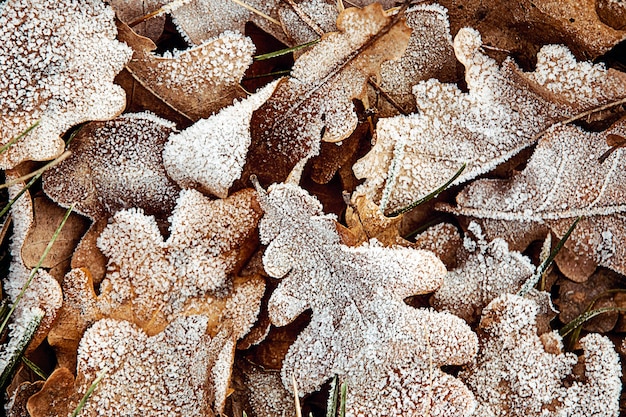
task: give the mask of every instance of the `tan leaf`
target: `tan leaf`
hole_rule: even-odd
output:
[[[465,27],[472,27],[480,31],[484,38],[486,44],[506,51],[513,56],[519,57],[526,64],[532,63],[537,52],[543,45],[551,43],[563,43],[573,50],[577,56],[586,59],[594,59],[606,52],[625,38],[626,31],[613,29],[599,19],[595,0],[524,0],[513,2],[503,0],[486,3],[476,0],[467,1],[451,0],[443,0],[438,2],[449,10],[453,34]]]
[[[537,140],[537,136],[555,123],[594,107],[626,96],[626,74],[586,62],[577,62],[568,50],[560,46],[546,46],[539,53],[535,72],[522,72],[513,61],[507,59],[501,67],[481,51],[481,37],[475,30],[463,29],[456,36],[454,46],[457,57],[466,67],[466,80],[469,92],[465,94],[454,85],[445,84],[433,79],[416,85],[414,89],[420,114],[381,119],[377,126],[376,144],[370,153],[353,166],[356,176],[367,180],[357,193],[366,193],[387,212],[402,208],[435,190],[454,176],[463,163],[468,165],[454,184],[462,183],[491,170]]]
[[[168,2],[167,0],[110,0],[108,3],[114,10],[118,19],[127,24],[129,24],[155,11]],[[165,21],[165,16],[158,16],[133,26],[133,31],[139,35],[149,38],[156,43],[163,32]]]
[[[206,41],[200,45],[183,51],[176,51],[163,56],[158,56],[153,53],[157,46],[150,40],[136,34],[126,25],[121,22],[118,26],[120,40],[125,42],[134,50],[133,57],[126,67],[137,81],[171,107],[192,121],[205,117],[232,103],[234,99],[245,95],[239,84],[245,71],[252,62],[254,46],[248,38],[236,33],[228,32]]]
[[[501,223],[506,221],[509,234],[501,237],[511,241],[528,241],[526,235],[533,236],[549,227],[560,239],[578,216],[584,216],[564,245],[569,251],[597,265],[605,266],[623,274],[626,270],[626,246],[623,240],[626,235],[625,211],[626,191],[626,160],[622,157],[623,149],[618,149],[602,164],[598,159],[607,149],[606,136],[610,134],[626,135],[626,119],[622,119],[604,132],[591,133],[574,126],[562,126],[549,132],[539,142],[524,171],[508,180],[479,180],[466,187],[457,197],[456,213],[480,219],[488,239],[495,237]],[[593,267],[585,269],[593,272]]]
[[[251,121],[252,142],[243,176],[247,178],[251,174],[256,174],[263,183],[284,180],[295,165],[319,153],[320,141],[337,142],[347,138],[357,126],[357,119],[351,99],[365,99],[366,83],[370,76],[376,75],[382,62],[399,57],[406,47],[410,31],[399,16],[392,18],[385,15],[380,5],[375,4],[362,9],[347,9],[339,15],[337,23],[338,33],[326,34],[321,41],[297,60],[291,72],[291,77],[281,79],[273,94],[253,115]]]
[[[261,213],[252,190],[244,190],[224,200],[210,200],[194,190],[187,190],[182,193],[171,219],[171,234],[165,242],[154,219],[137,210],[125,210],[117,213],[98,239],[98,246],[109,260],[107,274],[100,286],[100,294],[96,295],[91,275],[85,270],[73,270],[64,278],[64,303],[60,318],[49,337],[49,343],[57,348],[64,366],[72,367],[77,344],[86,327],[103,317],[127,320],[137,325],[150,335],[161,332],[175,317],[202,314],[209,319],[208,331],[214,334],[221,327],[231,327],[235,341],[245,334],[255,323],[264,289],[264,282],[260,277],[232,278],[257,245],[255,229]]]
[[[113,79],[130,57],[129,48],[115,40],[116,32],[113,11],[101,1],[89,0],[80,3],[66,0],[58,1],[12,0],[4,3],[0,11],[0,25],[3,29],[0,35],[0,71],[3,75],[0,79],[0,144],[4,145],[39,120],[39,126],[0,156],[0,169],[11,168],[26,160],[46,160],[54,158],[62,153],[64,144],[60,137],[72,126],[88,120],[104,120],[114,117],[124,109],[124,92],[112,83]]]
[[[583,417],[593,415],[608,417],[619,415],[619,399],[621,388],[619,358],[612,343],[608,338],[592,333],[581,340],[584,351],[584,378],[572,381],[577,358],[573,353],[562,353],[562,339],[555,331],[538,337],[536,325],[537,304],[533,301],[520,297],[507,294],[495,299],[484,310],[479,329],[480,348],[476,361],[464,369],[459,376],[472,389],[479,403],[476,415],[485,416],[504,415],[512,417],[530,417],[550,415],[566,415],[570,417]]]
[[[470,360],[476,351],[476,337],[462,320],[450,314],[409,307],[402,300],[411,295],[429,293],[440,286],[445,270],[444,265],[431,253],[402,247],[384,248],[375,240],[357,247],[343,246],[336,231],[334,216],[324,214],[318,201],[296,185],[289,184],[274,184],[259,198],[265,213],[260,225],[261,241],[268,245],[263,258],[265,269],[272,277],[283,278],[269,300],[269,316],[275,325],[285,326],[307,309],[313,309],[311,321],[291,346],[283,363],[282,378],[285,387],[291,387],[291,379],[295,378],[301,393],[306,394],[316,390],[335,374],[350,387],[346,415],[418,416],[428,414],[446,416],[464,416],[473,413],[474,401],[467,389],[456,379],[440,370],[443,364],[461,364]]]
[[[106,372],[80,413],[81,416],[124,415],[138,414],[158,416],[173,415],[189,415],[214,416],[213,410],[220,414],[230,377],[230,361],[234,351],[234,341],[224,331],[211,338],[206,332],[208,319],[203,316],[178,317],[158,335],[149,336],[131,323],[110,319],[100,320],[87,330],[81,342],[78,352],[77,376],[75,381],[71,372],[65,368],[59,368],[50,376],[40,392],[31,397],[28,403],[28,412],[34,417],[69,415],[97,376]]]
[[[34,198],[33,205],[34,216],[33,223],[25,238],[21,251],[22,260],[27,268],[33,268],[38,264],[43,253],[65,214],[66,210],[53,203],[44,196]],[[48,269],[48,273],[54,277],[60,282],[65,274],[70,268],[70,260],[76,246],[88,227],[86,220],[79,215],[71,214],[56,239],[52,248],[48,253],[41,266]]]

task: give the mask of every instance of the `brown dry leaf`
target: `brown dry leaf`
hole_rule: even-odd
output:
[[[34,268],[38,263],[45,249],[65,214],[66,210],[58,206],[44,196],[34,197],[33,206],[34,215],[33,224],[25,238],[21,251],[22,260],[27,268]],[[48,269],[48,273],[54,277],[60,282],[65,274],[70,268],[70,260],[76,246],[88,227],[87,221],[82,217],[72,213],[57,237],[52,248],[48,253],[41,267]]]
[[[362,9],[347,9],[338,16],[337,24],[338,32],[324,35],[321,42],[300,57],[295,63],[290,77],[281,79],[272,96],[252,115],[251,124],[252,143],[248,155],[243,177],[247,178],[251,174],[256,174],[263,183],[267,183],[284,180],[295,165],[319,153],[320,141],[337,142],[347,138],[356,127],[358,121],[351,99],[365,99],[367,79],[378,74],[381,62],[400,57],[408,41],[410,30],[399,16],[392,18],[386,16],[380,5],[375,4]]]
[[[565,244],[565,248],[595,265],[605,266],[622,274],[626,273],[626,224],[625,219],[626,205],[626,159],[622,156],[624,149],[618,149],[602,164],[598,159],[607,149],[606,136],[610,134],[626,135],[626,119],[622,119],[602,133],[591,133],[574,126],[562,126],[552,130],[541,139],[525,169],[508,180],[479,180],[466,187],[457,197],[457,207],[453,212],[466,216],[482,219],[481,223],[488,239],[493,239],[500,228],[499,223],[506,222],[509,234],[502,237],[509,241],[528,240],[525,235],[535,236],[549,228],[561,239],[578,216],[584,216]]]
[[[236,99],[245,95],[239,84],[246,70],[252,62],[254,46],[249,39],[240,34],[228,32],[206,41],[198,46],[182,51],[169,52],[165,55],[159,57],[153,53],[157,46],[149,39],[136,34],[126,25],[121,22],[118,26],[120,40],[126,42],[134,51],[133,57],[125,67],[139,83],[172,108],[192,121],[207,117],[222,108],[231,104]]]
[[[37,381],[33,383],[27,382],[21,383],[13,392],[8,399],[8,401],[5,405],[6,417],[31,417],[28,413],[26,405],[29,398],[36,393],[41,390],[44,383],[43,381]]]
[[[245,363],[242,368],[244,381],[247,392],[248,401],[255,417],[276,417],[295,416],[296,412],[293,395],[286,390],[282,383],[281,379],[280,372],[276,370],[267,370],[252,364]]]
[[[118,19],[127,24],[129,24],[155,11],[168,2],[167,0],[109,0],[108,2],[115,12]],[[133,31],[139,35],[149,38],[156,43],[163,32],[165,21],[165,16],[155,16],[146,21],[133,26]]]
[[[163,163],[162,153],[166,142],[170,134],[176,130],[174,124],[149,113],[139,113],[124,115],[106,122],[93,122],[85,125],[73,139],[70,145],[72,156],[46,172],[43,177],[43,188],[46,194],[59,204],[66,207],[76,202],[76,211],[96,221],[106,219],[119,210],[138,207],[150,214],[165,217],[171,213],[179,192],[178,186],[167,176]]]
[[[516,293],[535,271],[535,267],[528,258],[518,252],[510,251],[506,242],[499,238],[487,242],[478,223],[471,223],[469,228],[476,240],[466,236],[462,246],[457,254],[458,267],[448,272],[441,287],[434,294],[431,298],[431,303],[436,309],[448,311],[462,318],[471,324],[477,322],[484,307],[500,295],[507,293]]]
[[[283,363],[282,378],[284,386],[291,387],[292,377],[296,380],[301,394],[311,393],[335,375],[348,383],[347,415],[421,416],[430,411],[433,415],[450,416],[464,416],[472,414],[475,404],[470,392],[455,378],[441,371],[441,365],[463,364],[470,361],[476,351],[476,337],[462,320],[450,314],[411,308],[403,302],[405,297],[431,292],[440,286],[445,270],[444,266],[432,253],[402,247],[384,248],[375,240],[357,247],[342,246],[333,215],[324,214],[320,202],[299,187],[291,184],[273,184],[266,193],[260,189],[260,201],[265,213],[260,225],[261,241],[268,245],[263,258],[265,269],[272,277],[283,278],[269,300],[269,317],[275,325],[282,326],[291,322],[305,310],[313,309],[311,321],[291,346]]]
[[[420,114],[382,119],[377,125],[376,143],[371,152],[353,166],[358,178],[367,178],[365,184],[356,192],[367,194],[387,212],[402,208],[435,190],[455,175],[463,163],[468,165],[454,184],[465,182],[491,170],[537,140],[537,136],[552,125],[591,108],[626,97],[626,74],[586,62],[577,62],[568,50],[561,46],[546,46],[539,53],[535,72],[522,72],[513,61],[508,60],[501,66],[481,51],[481,37],[476,30],[462,29],[456,36],[454,46],[457,57],[466,67],[466,79],[469,92],[465,94],[454,85],[442,83],[434,79],[417,84],[414,89]]]
[[[535,417],[553,415],[573,417],[601,416],[612,417],[619,414],[619,400],[621,388],[619,358],[612,343],[608,338],[592,333],[581,340],[584,351],[584,377],[576,378],[573,368],[578,358],[572,353],[562,353],[562,339],[556,332],[538,336],[536,325],[537,304],[533,301],[517,296],[507,294],[495,299],[485,308],[479,329],[480,348],[476,361],[464,369],[458,376],[472,389],[479,403],[476,416]]]
[[[76,380],[67,368],[59,368],[49,377],[41,391],[30,398],[27,406],[31,417],[67,416],[73,411],[88,388],[102,371],[106,373],[82,409],[80,416],[120,416],[129,415],[162,416],[211,416],[221,411],[230,379],[230,358],[234,352],[234,343],[228,332],[220,332],[214,338],[206,334],[208,318],[203,316],[178,317],[158,335],[149,336],[139,328],[128,322],[109,319],[100,320],[85,332],[78,351],[77,375]]]
[[[473,27],[481,32],[486,44],[506,51],[510,54],[519,58],[526,64],[533,62],[535,53],[544,45],[551,43],[563,43],[573,50],[576,55],[585,59],[594,59],[606,52],[625,38],[626,34],[625,30],[616,30],[602,22],[598,16],[595,0],[524,0],[513,2],[503,0],[486,3],[479,0],[442,0],[438,2],[449,10],[453,34],[465,27]]]
[[[626,5],[623,1],[605,0],[598,0],[596,3],[596,10],[601,20],[606,24],[615,29],[622,31],[626,30]]]
[[[411,113],[417,110],[415,99],[411,88],[420,81],[435,78],[443,82],[457,81],[457,64],[452,45],[447,10],[437,4],[427,5],[419,4],[410,8],[406,12],[406,23],[412,30],[408,45],[405,52],[399,60],[386,62],[381,65],[380,79],[378,83],[382,90],[388,93],[401,108],[407,113]],[[379,97],[376,106],[379,117],[389,117],[398,114],[398,110],[391,106],[384,98]],[[374,103],[370,93],[370,104]]]
[[[567,324],[589,309],[595,309],[607,307],[619,307],[614,300],[614,295],[607,292],[618,287],[620,277],[610,270],[600,269],[589,277],[589,279],[582,283],[574,282],[564,279],[557,282],[559,290],[558,295],[554,302],[559,311],[559,319],[562,323]],[[609,311],[584,323],[583,327],[584,331],[603,333],[611,331],[617,323],[619,311]]]
[[[234,340],[243,336],[255,322],[265,287],[263,279],[257,276],[233,279],[232,274],[236,273],[257,245],[256,228],[261,213],[253,190],[247,189],[224,200],[210,200],[194,190],[183,190],[171,219],[171,234],[165,242],[153,217],[146,216],[138,209],[119,211],[99,237],[98,246],[109,260],[106,277],[100,286],[100,294],[96,295],[92,279],[88,270],[73,270],[64,278],[64,303],[60,318],[49,336],[49,343],[58,350],[59,359],[65,366],[72,367],[77,344],[86,327],[97,320],[108,317],[129,320],[151,335],[161,332],[175,317],[202,314],[210,319],[210,331],[215,331],[226,322],[230,323]]]
[[[4,145],[39,120],[39,126],[0,156],[0,169],[11,168],[26,160],[46,160],[54,158],[62,153],[65,145],[60,137],[72,126],[88,120],[104,120],[114,117],[124,109],[124,92],[112,83],[113,79],[130,57],[129,48],[115,40],[116,32],[113,11],[100,0],[88,0],[80,3],[66,0],[57,1],[11,0],[4,3],[0,11],[0,59],[1,64],[0,91],[0,144]]]

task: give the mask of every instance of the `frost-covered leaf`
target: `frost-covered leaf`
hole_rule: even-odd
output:
[[[246,0],[242,2],[250,8],[245,7],[237,2],[229,0],[192,0],[182,2],[182,6],[173,8],[171,14],[174,22],[181,34],[192,44],[199,45],[211,38],[218,36],[226,31],[236,31],[240,33],[245,33],[245,22],[252,21],[268,32],[273,33],[279,38],[282,30],[276,19],[280,0]],[[276,24],[255,13],[253,9],[268,16],[276,21]]]
[[[413,88],[420,114],[383,119],[378,122],[376,143],[371,152],[354,166],[356,177],[368,179],[358,192],[367,194],[389,212],[408,205],[434,190],[454,175],[465,162],[467,166],[455,183],[462,183],[491,170],[537,140],[536,136],[555,123],[586,110],[626,96],[626,74],[586,62],[577,62],[568,50],[561,46],[546,46],[539,52],[535,72],[522,72],[512,60],[508,60],[501,66],[482,52],[480,35],[472,29],[462,29],[456,36],[454,46],[457,57],[466,67],[466,80],[469,92],[464,94],[456,86],[442,83],[434,79],[418,84]]]
[[[76,202],[76,211],[94,220],[106,219],[119,210],[138,207],[150,214],[165,217],[172,211],[180,189],[168,177],[164,169],[162,154],[165,143],[171,133],[175,131],[174,124],[148,113],[138,113],[124,115],[106,122],[95,122],[85,125],[73,139],[70,145],[72,155],[60,164],[47,171],[43,177],[43,188],[47,195],[59,204],[66,207]]]
[[[233,100],[245,94],[238,84],[252,61],[254,46],[249,39],[238,33],[228,32],[207,40],[198,46],[160,56],[153,54],[156,46],[150,39],[137,35],[126,25],[122,23],[118,25],[119,39],[127,43],[134,51],[132,59],[126,67],[135,79],[164,102],[181,114],[193,121],[210,115],[223,107],[232,104]]]
[[[296,62],[289,77],[281,79],[273,94],[253,115],[251,121],[252,141],[244,174],[256,174],[263,183],[284,180],[295,165],[319,153],[320,141],[337,142],[347,138],[355,128],[358,120],[351,100],[357,98],[364,99],[367,80],[378,73],[382,62],[399,57],[405,49],[410,32],[400,17],[386,17],[380,5],[375,4],[360,10],[351,8],[341,13],[337,21],[338,32],[325,35],[320,43],[304,54]]]
[[[61,288],[56,279],[43,269],[39,269],[33,278],[16,308],[9,323],[9,337],[10,343],[26,330],[34,315],[44,314],[26,352],[34,350],[46,337],[57,315],[62,303],[62,297]],[[24,287],[33,271],[24,264],[21,254],[27,236],[33,225],[33,207],[30,194],[27,190],[11,207],[11,215],[13,227],[13,233],[10,245],[11,260],[8,275],[3,278],[2,290],[10,303],[15,301]],[[25,184],[19,183],[9,187],[9,198],[13,200]],[[18,168],[5,173],[7,180],[15,180],[25,173]],[[8,354],[9,350],[3,349],[3,354]]]
[[[115,12],[118,19],[127,24],[133,23],[134,21],[152,13],[168,2],[168,0],[109,0],[108,2]],[[165,21],[165,16],[155,16],[146,21],[132,26],[133,31],[139,35],[148,37],[156,43],[163,32]]]
[[[276,370],[266,370],[261,367],[250,364],[246,364],[242,370],[245,385],[248,391],[248,401],[256,417],[283,417],[296,415],[294,400],[293,394],[289,393],[282,384],[280,372]]]
[[[516,293],[521,287],[535,272],[535,268],[528,258],[517,252],[509,251],[508,245],[503,239],[497,238],[487,243],[478,224],[470,223],[470,229],[477,240],[465,236],[464,245],[457,255],[458,267],[447,273],[443,284],[435,293],[431,299],[431,304],[439,310],[446,310],[464,319],[469,323],[475,322],[480,316],[482,310],[487,304],[500,295],[508,293]]]
[[[623,156],[624,149],[618,149],[602,163],[598,159],[608,148],[606,139],[609,134],[626,135],[626,119],[622,119],[605,131],[598,133],[584,131],[579,127],[563,126],[551,131],[540,140],[526,168],[509,180],[479,180],[466,187],[457,197],[456,213],[480,219],[488,239],[493,239],[502,223],[506,223],[509,234],[501,237],[512,241],[527,240],[525,236],[552,230],[559,238],[563,236],[578,216],[584,216],[565,244],[566,248],[577,256],[595,264],[607,267],[623,274],[626,270],[626,172],[626,160]]]
[[[595,416],[612,417],[619,414],[620,379],[621,369],[618,356],[611,341],[607,338],[592,333],[581,340],[584,351],[584,375],[577,375],[573,369],[579,359],[573,353],[562,353],[562,341],[556,332],[537,335],[536,321],[537,307],[536,302],[516,296],[507,294],[492,301],[483,312],[479,330],[480,350],[475,362],[465,367],[459,376],[472,389],[479,403],[476,416],[503,416],[512,417],[559,416],[578,417]]]
[[[26,160],[46,160],[54,158],[63,152],[64,144],[60,136],[72,126],[88,120],[104,120],[114,117],[124,109],[125,98],[123,90],[113,84],[113,79],[130,57],[131,53],[128,47],[115,40],[116,33],[113,11],[100,0],[73,1],[9,0],[0,9],[0,73],[0,144],[4,145],[38,120],[39,126],[0,156],[0,168],[11,168]]]
[[[202,119],[178,134],[171,135],[163,151],[163,161],[169,176],[177,182],[181,187],[190,188],[197,188],[225,199],[234,181],[239,179],[246,161],[247,152],[251,142],[250,131],[250,121],[253,112],[267,100],[275,87],[276,81],[247,98],[223,109],[218,113],[206,119]]]
[[[109,260],[106,277],[100,285],[100,292],[97,296],[88,270],[72,270],[64,279],[64,304],[60,318],[49,337],[50,344],[56,347],[66,366],[72,366],[73,354],[83,332],[87,326],[99,319],[109,317],[131,321],[151,335],[161,332],[175,317],[201,314],[210,318],[210,331],[216,331],[221,326],[230,327],[234,340],[243,336],[255,323],[264,289],[264,282],[260,277],[232,278],[257,244],[255,230],[261,213],[252,190],[244,190],[224,200],[210,200],[194,190],[182,191],[171,220],[171,234],[165,242],[153,217],[146,216],[138,209],[119,211],[98,239],[98,246]]]
[[[78,416],[120,416],[131,415],[174,416],[214,416],[213,410],[221,412],[219,402],[223,403],[230,378],[229,357],[234,353],[234,342],[224,331],[211,338],[207,333],[208,318],[203,316],[178,317],[158,335],[149,336],[139,328],[128,322],[109,319],[100,320],[87,330],[78,349],[77,375],[75,381],[71,372],[65,368],[59,368],[50,376],[40,392],[31,397],[28,403],[28,411],[32,417],[68,416],[72,412],[91,384],[101,372],[106,372]]]
[[[425,5],[420,4],[410,8],[406,12],[406,23],[412,30],[408,45],[400,60],[384,62],[381,66],[379,85],[386,92],[408,113],[416,111],[415,98],[412,93],[412,87],[420,81],[435,78],[445,82],[457,80],[456,61],[452,45],[447,10],[437,4]],[[379,97],[376,105],[380,118],[398,114],[398,111],[388,104],[384,98]]]
[[[269,316],[275,325],[285,326],[307,309],[313,310],[310,324],[301,332],[285,357],[282,370],[283,385],[290,388],[292,376],[296,380],[301,393],[306,394],[316,390],[336,374],[351,387],[347,405],[347,415],[420,416],[429,410],[433,415],[450,416],[470,415],[474,407],[473,398],[458,380],[440,370],[441,365],[463,364],[470,361],[476,350],[476,337],[462,320],[450,314],[411,308],[402,301],[410,295],[429,293],[439,287],[445,271],[444,265],[431,253],[402,247],[384,248],[375,240],[357,247],[348,247],[340,243],[334,216],[324,214],[320,203],[297,186],[290,184],[275,184],[265,193],[261,191],[260,201],[265,213],[260,225],[261,242],[268,244],[263,259],[265,269],[272,277],[283,278],[269,300]]]
[[[626,32],[623,28],[609,26],[599,18],[602,1],[588,0],[521,0],[513,2],[506,0],[497,0],[486,3],[480,0],[442,0],[438,2],[448,9],[453,33],[465,27],[473,27],[483,34],[486,44],[508,52],[528,64],[533,63],[535,53],[545,44],[555,43],[566,44],[579,58],[594,59],[607,52],[625,38]],[[608,0],[612,3],[621,3],[621,0]]]

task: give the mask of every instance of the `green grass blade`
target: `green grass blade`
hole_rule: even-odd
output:
[[[346,409],[347,391],[347,381],[341,384],[341,389],[340,410],[340,417],[345,417],[346,413]]]
[[[272,52],[255,56],[252,58],[255,60],[265,60],[285,55],[289,54],[316,44],[320,42],[320,38],[312,41],[299,45],[293,47],[287,48]]]
[[[403,214],[428,201],[438,196],[442,192],[450,186],[462,173],[465,169],[467,165],[465,162],[456,173],[444,184],[435,190],[424,197],[416,201],[405,207],[390,214],[388,217],[394,217]]]
[[[338,401],[339,399],[339,390],[338,377],[336,374],[331,383],[331,389],[330,394],[328,400],[326,417],[336,417]]]
[[[24,352],[41,322],[45,314],[40,310],[40,313],[34,315],[31,321],[27,325],[19,340],[16,343],[12,352],[7,351],[9,344],[3,345],[3,354],[7,354],[10,355],[5,365],[0,374],[0,388],[5,387],[10,380],[12,375]]]
[[[289,75],[291,72],[291,70],[281,70],[279,71],[278,71],[262,74],[251,76],[245,78],[244,81],[249,80],[260,78]]]
[[[552,263],[557,255],[563,247],[566,242],[567,241],[579,222],[582,218],[582,215],[574,221],[568,230],[550,254],[550,256],[541,263],[534,274],[527,280],[518,292],[517,295],[522,296],[526,295],[539,281],[544,273]]]
[[[23,132],[19,134],[19,135],[12,139],[6,144],[4,146],[0,147],[0,154],[3,154],[5,152],[12,146],[17,142],[23,138],[40,124],[40,120],[38,120],[34,123]]]
[[[586,311],[571,321],[560,330],[559,333],[563,338],[575,331],[578,327],[582,327],[583,324],[588,321],[595,317],[608,312],[618,311],[619,312],[626,312],[626,308],[612,307],[604,307],[589,311]]]
[[[77,417],[84,407],[89,398],[95,390],[99,384],[108,372],[108,368],[105,368],[96,378],[90,386],[71,415],[71,417]]]
[[[57,228],[41,256],[35,268],[31,272],[27,280],[12,305],[10,310],[0,326],[0,334],[3,332],[11,317],[25,293],[44,261],[66,222],[74,208],[74,203],[67,210],[61,222]]]
[[[42,369],[29,359],[25,356],[22,356],[21,359],[24,364],[32,371],[37,375],[44,380],[47,380],[48,376]]]

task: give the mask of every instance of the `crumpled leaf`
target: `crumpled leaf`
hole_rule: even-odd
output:
[[[29,416],[26,406],[28,399],[42,388],[43,384],[43,381],[37,381],[33,383],[27,382],[21,383],[13,392],[8,399],[7,403],[5,405],[6,417],[24,417]]]
[[[378,73],[380,64],[389,59],[399,58],[407,44],[410,30],[399,17],[396,25],[393,18],[385,16],[381,6],[375,4],[362,9],[348,8],[338,16],[337,25],[339,32],[326,34],[320,43],[304,54],[295,63],[290,77],[281,79],[271,97],[258,109],[254,112],[251,121],[252,142],[243,178],[255,173],[263,183],[284,180],[296,165],[319,153],[320,141],[337,142],[347,138],[356,127],[358,120],[351,100],[365,97],[367,80]]]
[[[443,285],[431,296],[431,304],[439,310],[446,310],[464,319],[469,323],[473,323],[478,320],[484,307],[500,295],[508,293],[516,293],[521,287],[535,272],[535,267],[528,258],[517,252],[509,251],[508,245],[504,240],[499,238],[487,242],[478,224],[472,222],[469,227],[476,240],[466,236],[462,247],[457,254],[457,258],[460,265],[455,269],[447,273]]]
[[[76,211],[94,220],[106,219],[119,210],[138,207],[153,215],[167,216],[173,210],[179,191],[177,185],[167,176],[163,164],[162,152],[169,135],[176,130],[174,124],[146,112],[146,113],[127,114],[106,122],[95,122],[85,125],[73,139],[70,145],[72,156],[43,174],[43,189],[48,196],[60,205],[67,207],[76,202]]]
[[[137,81],[168,105],[192,121],[205,117],[232,103],[234,99],[244,96],[244,92],[239,85],[245,71],[252,62],[254,46],[249,39],[238,33],[228,32],[207,40],[198,46],[182,51],[175,51],[159,57],[153,53],[157,46],[149,39],[136,34],[126,25],[121,22],[118,26],[120,40],[125,42],[134,50],[133,57],[126,67]]]
[[[453,34],[465,27],[473,27],[482,33],[486,44],[503,50],[527,63],[533,63],[535,53],[545,44],[560,43],[567,45],[579,57],[586,59],[594,59],[606,52],[626,37],[626,30],[615,30],[600,20],[596,0],[566,0],[556,1],[548,0],[494,1],[487,3],[477,0],[442,0],[438,2],[449,10]]]
[[[491,170],[537,140],[537,136],[552,125],[591,108],[626,96],[626,74],[586,62],[577,62],[568,50],[561,46],[546,46],[539,52],[535,72],[523,72],[509,59],[501,66],[481,52],[481,36],[473,29],[462,29],[456,36],[454,46],[457,57],[466,67],[466,81],[470,93],[463,93],[454,85],[444,84],[434,79],[418,84],[413,88],[420,114],[382,119],[377,126],[376,143],[371,152],[353,166],[357,178],[367,178],[366,183],[356,192],[367,194],[387,212],[405,207],[444,184],[466,163],[467,167],[454,184],[462,183]]]
[[[456,61],[453,49],[447,10],[437,4],[426,5],[419,4],[406,10],[406,23],[412,30],[407,49],[399,60],[382,63],[381,68],[379,86],[393,98],[395,102],[403,108],[405,112],[410,113],[417,110],[412,88],[420,81],[436,78],[443,82],[449,82],[457,80]],[[387,117],[398,114],[397,110],[388,104],[384,98],[379,98],[376,105],[379,117]]]
[[[248,401],[256,417],[280,417],[296,415],[294,400],[293,395],[286,390],[281,381],[280,372],[273,370],[266,370],[261,367],[246,363],[242,370],[243,372],[245,385],[248,391]]]
[[[297,186],[290,184],[273,184],[266,194],[261,190],[260,201],[265,213],[260,225],[261,240],[268,245],[263,258],[264,267],[271,276],[283,279],[269,300],[269,316],[276,326],[286,325],[307,309],[313,309],[311,321],[288,351],[282,370],[283,385],[290,388],[292,377],[296,380],[302,395],[316,390],[335,374],[350,387],[346,415],[419,416],[429,411],[434,415],[470,415],[474,407],[473,399],[465,387],[456,379],[440,370],[443,364],[461,364],[470,360],[476,351],[476,337],[462,320],[450,314],[411,308],[402,301],[411,295],[431,292],[439,286],[445,271],[443,264],[431,253],[402,247],[384,248],[375,240],[358,247],[342,246],[336,229],[334,216],[324,214],[320,203]]]
[[[476,415],[489,416],[531,417],[548,415],[573,417],[598,416],[612,417],[619,414],[619,399],[621,388],[619,358],[612,343],[608,338],[592,333],[581,340],[584,351],[584,375],[576,375],[573,370],[578,358],[573,353],[562,353],[562,341],[556,332],[538,336],[535,320],[537,306],[533,301],[508,294],[495,299],[484,310],[479,330],[480,350],[475,362],[467,366],[458,376],[471,387],[479,403]]]
[[[30,415],[34,417],[69,415],[97,376],[106,371],[105,375],[89,398],[79,416],[123,415],[188,416],[195,415],[214,416],[212,409],[219,410],[219,403],[223,402],[230,377],[230,366],[227,359],[234,353],[234,341],[223,332],[212,338],[206,333],[208,318],[203,316],[178,317],[162,332],[153,336],[149,336],[131,323],[110,319],[99,320],[87,331],[80,343],[76,380],[67,368],[58,368],[48,379],[40,392],[30,398],[27,405]]]
[[[64,148],[64,141],[59,137],[72,126],[88,120],[104,120],[114,117],[124,109],[125,97],[123,90],[112,83],[114,77],[128,60],[131,53],[128,47],[115,40],[116,33],[113,11],[99,0],[88,0],[81,2],[69,1],[9,0],[0,9],[0,58],[2,75],[0,82],[0,145],[4,145],[39,120],[39,126],[0,156],[0,169],[11,168],[26,160],[45,160],[52,159],[61,154]]]
[[[127,320],[137,325],[149,335],[157,334],[177,317],[202,314],[210,319],[209,331],[217,331],[220,325],[232,328],[232,336],[236,340],[244,335],[255,322],[265,288],[263,279],[257,276],[234,279],[230,276],[238,271],[257,244],[255,231],[261,212],[252,190],[248,188],[224,200],[210,200],[194,190],[183,190],[171,220],[171,235],[164,241],[153,217],[146,216],[140,209],[119,211],[98,239],[98,246],[109,259],[107,274],[100,286],[100,294],[96,295],[89,270],[72,270],[64,279],[64,304],[60,318],[49,336],[49,343],[58,350],[59,360],[71,369],[78,340],[88,325],[102,318],[111,318]]]
[[[605,140],[609,134],[626,135],[626,119],[622,119],[605,131],[600,133],[586,132],[576,126],[562,126],[547,133],[539,142],[525,169],[508,180],[479,180],[466,187],[457,197],[456,213],[481,219],[482,226],[488,239],[492,239],[500,223],[506,223],[510,234],[503,236],[508,240],[527,240],[524,235],[534,235],[551,229],[560,239],[578,216],[583,216],[564,246],[586,262],[607,267],[621,273],[626,273],[626,223],[624,219],[626,195],[626,161],[621,154],[625,151],[618,149],[602,163],[597,159],[609,148]],[[561,267],[562,263],[557,257],[557,262]]]
[[[250,120],[252,113],[268,99],[275,87],[276,82],[272,82],[249,97],[223,109],[218,113],[206,119],[202,119],[178,134],[171,134],[163,152],[163,161],[168,174],[173,179],[182,187],[189,188],[197,188],[224,199],[234,182],[239,179],[246,161],[246,155],[251,142],[250,133]]]

